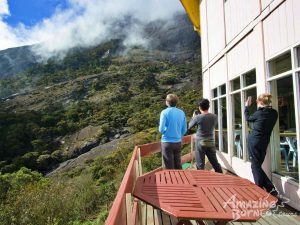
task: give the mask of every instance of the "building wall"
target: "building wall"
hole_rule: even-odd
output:
[[[252,21],[260,14],[260,0],[253,0],[249,1],[245,0],[230,0],[225,3],[225,9],[226,31],[226,40],[228,44],[235,36],[236,36]]]
[[[206,1],[207,8],[206,6],[207,17],[210,20],[207,20],[207,27],[210,28],[214,28],[212,29],[207,29],[208,43],[208,56],[209,60],[213,59],[225,46],[225,40],[224,13],[224,7],[223,0],[217,0],[211,1]]]
[[[269,16],[263,21],[264,32],[265,46],[266,58],[269,59],[277,53],[300,40],[300,0],[288,0],[283,3]]]
[[[269,92],[272,81],[268,75],[268,61],[279,56],[284,52],[289,51],[294,52],[296,46],[300,46],[300,0],[253,0],[249,1],[245,0],[216,0],[212,1],[206,0],[202,0],[200,7],[201,15],[201,33],[202,55],[203,81],[203,96],[211,99],[215,99],[211,91],[226,83],[226,93],[228,130],[227,134],[228,144],[228,153],[218,151],[218,157],[222,166],[241,176],[253,181],[250,163],[244,155],[242,159],[233,156],[234,138],[233,131],[233,116],[232,107],[233,101],[232,97],[235,92],[232,88],[232,80],[238,77],[242,80],[242,76],[249,71],[255,69],[256,73],[256,84],[254,85],[257,93]],[[271,142],[263,167],[268,175],[284,195],[291,200],[289,204],[300,211],[300,194],[299,181],[292,181],[288,178],[274,173],[274,155],[271,148]],[[292,73],[296,115],[297,140],[298,144],[300,140],[300,93],[300,69],[292,67]],[[245,92],[241,91],[241,99],[246,98]],[[243,135],[246,136],[246,129],[243,129]],[[296,64],[294,57],[291,63]],[[245,139],[242,145],[246,145]],[[298,159],[298,165],[300,169],[300,163]],[[277,124],[277,128],[279,131],[279,125]]]

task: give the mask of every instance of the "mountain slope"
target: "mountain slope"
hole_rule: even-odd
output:
[[[161,110],[165,108],[164,100],[167,93],[177,93],[180,99],[179,106],[185,111],[188,119],[196,107],[195,102],[201,95],[201,73],[200,40],[187,18],[178,14],[173,21],[159,21],[145,25],[145,37],[148,41],[148,47],[138,46],[126,46],[121,35],[97,46],[86,49],[72,49],[63,60],[52,58],[45,63],[31,66],[19,73],[0,80],[0,155],[0,193],[0,225],[16,223],[22,224],[22,215],[29,214],[31,219],[26,224],[46,224],[44,218],[49,218],[49,224],[82,224],[80,222],[97,217],[97,212],[102,211],[99,217],[104,218],[117,190],[134,145],[155,141],[159,139],[157,128]],[[160,157],[145,159],[145,164],[150,169],[160,163]],[[89,179],[88,190],[80,189],[82,194],[71,197],[66,193],[78,193],[78,188],[86,184],[85,179]],[[73,209],[72,205],[76,200],[80,201],[80,209],[72,213],[72,217],[67,216],[68,211]],[[65,211],[57,212],[57,204],[61,204],[61,199],[65,200],[62,204],[71,206]],[[42,208],[40,203],[47,201],[50,211],[44,210],[42,218],[39,214]],[[46,175],[52,172],[48,179],[22,168],[23,166]],[[90,194],[95,197],[84,200],[76,198]],[[59,186],[59,184],[69,182],[73,185]],[[17,204],[21,199],[27,207]],[[15,177],[21,177],[16,182]]]

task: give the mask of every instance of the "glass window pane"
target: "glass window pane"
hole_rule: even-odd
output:
[[[292,69],[291,56],[291,55],[290,51],[274,59],[269,62],[270,76],[274,76],[290,70]]]
[[[218,151],[219,147],[219,132],[218,134],[219,130],[219,124],[218,124],[215,130],[215,142],[216,148]],[[213,111],[212,112],[218,116],[218,100],[216,100],[212,101],[213,105],[212,103],[213,107]]]
[[[240,89],[240,77],[237,78],[232,81],[232,87],[233,91]]]
[[[221,98],[220,101],[222,112],[222,151],[226,153],[228,153],[228,147],[227,130],[227,109],[226,98]]]
[[[252,103],[250,107],[249,108],[250,115],[252,115],[257,109],[256,98],[257,100],[257,93],[256,88],[254,88],[252,89],[246,90],[245,92],[245,96],[244,103],[250,95],[252,98]],[[252,127],[253,129],[253,124],[249,122],[248,121],[247,132],[247,133],[251,132]],[[249,161],[250,161],[249,159],[249,155],[247,154],[246,156],[246,160]],[[248,138],[246,138],[246,143],[248,142]]]
[[[225,84],[220,87],[221,91],[221,95],[225,95],[226,93],[226,85]]]
[[[239,93],[237,93],[232,96],[233,100],[233,126],[234,148],[233,155],[237,157],[242,158],[243,156],[243,150],[242,139],[242,121],[241,102],[241,94]]]
[[[300,67],[300,47],[298,47],[297,50],[297,65],[295,66]]]
[[[244,87],[249,86],[256,83],[256,71],[254,70],[250,71],[252,72],[246,73],[247,74],[243,75],[244,81]]]
[[[217,88],[213,89],[213,96],[214,98],[218,96]]]
[[[277,101],[279,117],[279,134],[277,131],[275,134],[275,143],[279,143],[279,146],[275,147],[274,149],[280,157],[279,156],[280,162],[278,169],[277,167],[277,172],[282,175],[291,177],[297,180],[299,179],[298,174],[298,162],[297,151],[296,132],[295,109],[293,89],[293,83],[292,76],[290,76],[285,78],[274,81],[272,85],[274,85],[273,92],[273,96],[277,96]]]

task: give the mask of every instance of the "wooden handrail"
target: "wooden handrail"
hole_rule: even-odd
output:
[[[135,146],[132,156],[116,196],[105,223],[105,225],[127,225],[126,204],[125,198],[126,193],[132,193],[137,175],[140,172],[135,170],[139,167],[135,165],[135,162],[139,160],[138,157],[142,157],[153,154],[160,151],[160,147],[161,143],[157,142],[153,143]],[[192,158],[191,152],[181,157],[181,163],[189,162]],[[136,217],[138,212],[136,203],[134,203],[133,214],[133,218],[134,225],[136,222]],[[187,144],[191,142],[191,135],[187,136],[184,136],[182,140],[182,144]],[[137,152],[140,151],[140,154]]]
[[[134,175],[135,177],[135,160],[137,160],[137,152],[138,148],[137,145],[134,149],[132,157],[129,163],[121,184],[114,201],[107,219],[106,220],[105,225],[126,225],[127,221],[126,217],[125,193],[132,193],[134,185],[135,180]]]

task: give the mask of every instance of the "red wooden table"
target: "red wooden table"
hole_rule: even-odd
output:
[[[270,208],[276,204],[277,199],[248,180],[239,177],[217,173],[211,171],[197,170],[163,170],[148,173],[138,178],[134,190],[133,195],[137,198],[179,219],[179,224],[191,224],[188,220],[197,220],[200,224],[204,224],[202,220],[211,220],[218,224],[225,224],[230,221],[247,221],[251,222],[258,220],[260,216]]]

